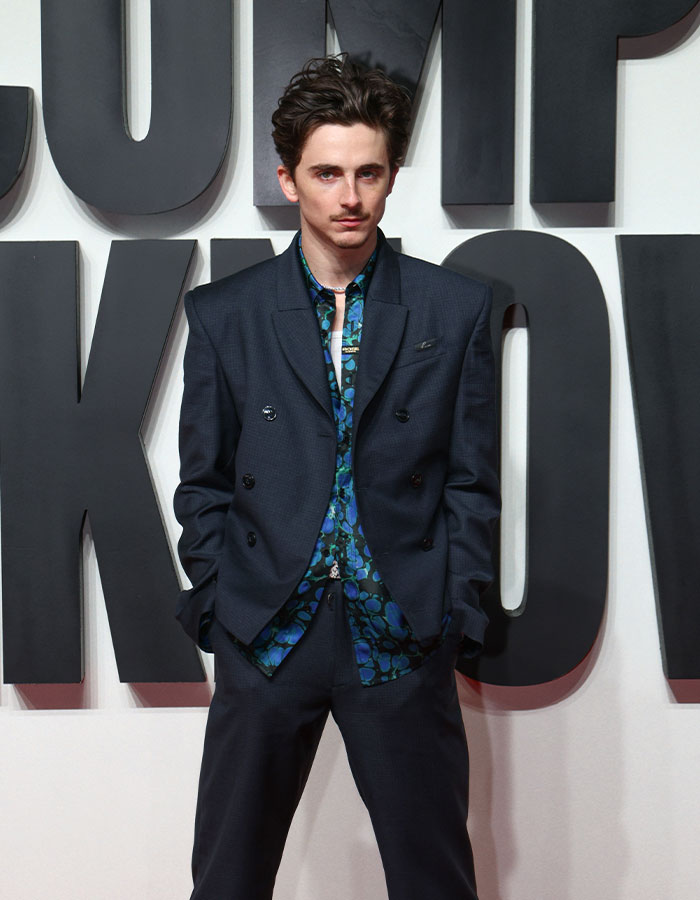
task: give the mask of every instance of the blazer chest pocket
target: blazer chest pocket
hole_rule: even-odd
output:
[[[439,336],[434,336],[410,343],[398,351],[392,367],[394,369],[426,361],[432,359],[445,353],[448,347],[443,338]]]

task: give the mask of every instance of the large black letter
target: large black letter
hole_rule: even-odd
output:
[[[442,204],[509,204],[513,203],[516,0],[443,0],[442,66]]]
[[[127,214],[151,214],[183,206],[202,193],[213,180],[222,163],[228,143],[231,117],[231,0],[209,0],[205,3],[194,3],[189,0],[152,0],[152,112],[150,129],[144,141],[134,142],[127,132],[125,120],[123,0],[42,0],[42,70],[44,118],[50,150],[61,177],[77,196],[101,210]]]
[[[442,64],[443,119],[442,124],[443,162],[443,204],[512,203],[514,79],[515,0],[492,0],[487,5],[479,0],[435,0],[376,0],[371,5],[361,0],[329,1],[341,48],[363,63],[383,68],[398,81],[415,91],[439,10],[443,7]],[[301,16],[299,6],[279,0],[256,0],[254,30],[255,92],[255,204],[263,206],[285,205],[275,175],[278,160],[270,135],[270,118],[285,85],[310,57],[325,56],[325,0],[305,0]]]
[[[0,415],[4,676],[9,683],[64,683],[82,681],[80,558],[80,535],[85,512],[89,513],[120,677],[125,682],[201,681],[204,677],[196,650],[173,617],[179,586],[138,432],[195,243],[191,241],[130,241],[113,243],[82,393],[76,341],[76,243],[0,243]]]
[[[26,160],[31,139],[32,127],[33,92],[29,87],[8,87],[2,86],[0,90],[0,198],[7,194],[23,170]]]
[[[615,155],[617,88],[617,38],[652,34],[670,27],[696,5],[696,0],[540,0],[535,0],[534,44],[531,202],[612,202],[615,198]]]
[[[595,272],[584,256],[568,242],[542,233],[509,231],[481,235],[460,245],[444,262],[449,267],[493,284],[492,336],[498,372],[497,389],[500,397],[501,335],[504,319],[515,304],[524,308],[529,329],[527,528],[526,582],[523,603],[516,613],[506,612],[501,604],[498,579],[483,599],[490,620],[485,653],[477,662],[458,666],[465,673],[485,683],[518,686],[540,684],[562,676],[579,664],[592,647],[603,617],[607,583],[610,373],[609,329],[605,299]]]
[[[240,239],[213,239],[210,244],[211,250],[211,280],[217,280],[240,271],[259,262],[272,258],[275,254],[269,238],[242,238]]]
[[[649,533],[661,631],[664,668],[668,679],[700,679],[700,602],[697,595],[700,582],[700,415],[700,305],[697,298],[700,279],[700,235],[636,235],[617,237],[623,277],[623,300]]]

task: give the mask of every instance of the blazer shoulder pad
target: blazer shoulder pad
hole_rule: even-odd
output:
[[[486,282],[470,276],[462,274],[451,269],[411,256],[403,254],[397,254],[401,271],[402,283],[410,285],[415,289],[427,289],[466,295],[476,298],[483,298],[485,290],[490,287]]]
[[[271,257],[239,271],[211,282],[196,286],[189,292],[198,305],[202,303],[207,304],[222,302],[229,304],[233,302],[246,302],[252,295],[261,298],[267,295],[276,284],[277,274],[275,264],[277,257]]]

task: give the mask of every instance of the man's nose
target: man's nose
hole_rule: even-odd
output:
[[[341,205],[348,207],[354,207],[359,205],[360,200],[356,187],[354,178],[351,177],[344,180],[344,187],[341,198]]]

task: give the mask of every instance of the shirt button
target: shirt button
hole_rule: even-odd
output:
[[[271,405],[267,405],[262,408],[262,413],[265,419],[269,421],[273,421],[276,417],[277,413],[275,408]]]
[[[397,410],[396,409],[395,414],[396,418],[401,422],[404,423],[408,421],[410,417],[408,410],[404,408],[401,408]]]
[[[424,551],[428,551],[432,549],[434,544],[432,537],[425,537],[422,542],[422,548]]]
[[[422,483],[422,474],[419,472],[413,472],[410,477],[410,482],[413,487],[418,488]]]
[[[251,473],[247,473],[242,476],[242,482],[245,488],[250,489],[255,485],[255,478]]]
[[[255,532],[251,531],[247,533],[247,542],[250,547],[254,546],[256,542],[256,536]]]

